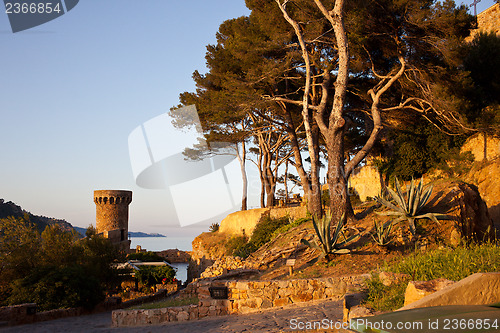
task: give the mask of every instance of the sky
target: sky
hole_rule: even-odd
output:
[[[0,58],[0,198],[14,202],[34,214],[64,219],[76,226],[85,227],[95,223],[95,207],[92,191],[100,189],[124,189],[133,191],[133,201],[130,206],[129,230],[162,233],[167,235],[194,236],[207,229],[208,224],[218,219],[181,226],[175,204],[175,192],[164,189],[143,189],[136,184],[129,154],[128,138],[136,128],[146,128],[145,123],[163,114],[178,103],[179,92],[196,90],[191,75],[196,69],[204,73],[206,45],[214,42],[218,27],[224,20],[249,14],[243,0],[196,0],[182,1],[160,0],[137,1],[127,0],[82,0],[71,11],[52,21],[22,32],[12,33],[6,13],[0,13],[0,39],[4,50]],[[215,187],[206,202],[217,202],[226,191],[225,186]],[[184,212],[200,214],[195,204],[185,203]],[[478,5],[478,12],[490,7],[495,1],[482,0]],[[251,180],[250,191],[258,194],[258,184]],[[258,201],[251,196],[250,207],[257,207]]]

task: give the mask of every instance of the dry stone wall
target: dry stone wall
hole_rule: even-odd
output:
[[[213,281],[200,280],[189,285],[183,296],[197,296],[199,301],[198,305],[194,305],[148,310],[117,310],[112,312],[112,325],[116,327],[129,326],[141,326],[171,321],[184,321],[211,316],[247,313],[275,307],[280,307],[290,304],[305,302],[313,300],[331,299],[341,298],[347,293],[355,292],[364,288],[366,280],[371,276],[367,274],[362,275],[311,279],[277,280],[263,281]],[[213,299],[210,294],[210,287],[227,287],[228,299]]]
[[[473,32],[473,35],[479,31],[488,32],[494,32],[498,35],[500,35],[500,4],[496,4],[482,12],[477,15],[478,29]]]

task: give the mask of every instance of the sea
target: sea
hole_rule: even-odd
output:
[[[184,251],[192,251],[192,247],[191,243],[195,237],[168,237],[130,237],[131,243],[130,248],[135,249],[139,244],[143,250],[152,251],[160,251],[170,249],[176,249]],[[187,273],[188,263],[172,263],[171,266],[177,269],[176,278],[184,283],[187,279]]]

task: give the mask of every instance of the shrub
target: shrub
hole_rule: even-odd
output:
[[[277,237],[281,234],[285,233],[294,228],[302,224],[311,220],[311,218],[300,218],[292,222],[289,218],[289,223],[284,225],[283,225],[274,231],[271,237],[271,239],[275,239]]]
[[[289,223],[289,217],[284,217],[273,219],[268,216],[266,216],[257,224],[254,230],[250,240],[255,246],[258,249],[263,245],[271,240],[274,231],[283,226]]]
[[[232,237],[228,239],[224,245],[225,247],[225,251],[226,255],[234,255],[235,250],[247,243],[248,239],[246,236],[232,236]]]
[[[36,303],[40,310],[47,310],[61,308],[84,307],[88,309],[92,308],[105,298],[104,292],[98,280],[92,275],[89,276],[84,268],[78,265],[73,265],[68,267],[54,267],[44,266],[43,268],[37,269],[25,278],[17,280],[12,283],[12,292],[8,300],[8,304],[17,304],[31,302]]]
[[[166,281],[171,282],[175,276],[175,270],[167,264],[163,266],[140,266],[138,271],[135,271],[135,276],[138,280],[141,283],[145,286],[151,286],[162,283],[163,280],[166,279]]]
[[[246,236],[232,236],[226,243],[226,254],[246,258],[252,253],[259,249],[263,245],[267,243],[274,238],[274,232],[280,228],[288,226],[290,221],[289,217],[284,217],[276,219],[273,219],[268,216],[266,216],[257,224],[249,241],[248,242]]]
[[[374,274],[371,278],[367,280],[367,285],[368,289],[367,296],[367,304],[378,311],[390,311],[402,307],[404,304],[404,296],[408,281],[410,280],[404,280],[386,287],[379,279],[378,274]]]

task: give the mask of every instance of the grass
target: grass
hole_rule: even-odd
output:
[[[483,244],[474,244],[466,245],[453,249],[438,249],[424,253],[417,252],[401,261],[385,268],[385,270],[391,272],[408,274],[408,278],[396,284],[389,286],[384,286],[378,277],[378,274],[374,274],[368,282],[368,295],[367,304],[375,309],[379,311],[390,311],[402,307],[404,302],[404,295],[407,285],[410,280],[422,281],[427,281],[439,278],[444,278],[449,280],[458,281],[472,274],[480,272],[496,272],[500,271],[500,247],[493,243],[487,243]]]
[[[283,225],[277,229],[272,233],[271,240],[273,240],[280,235],[302,224],[311,220],[312,219],[306,218],[299,218],[287,224]]]
[[[367,304],[371,307],[378,311],[390,311],[394,310],[403,306],[404,302],[404,296],[407,285],[409,279],[390,286],[386,286],[379,280],[378,274],[374,274],[371,279],[367,281],[368,287]]]
[[[485,243],[483,244],[474,244],[466,245],[453,249],[448,248],[444,249],[439,249],[425,253],[417,253],[396,264],[392,268],[392,272],[409,274],[414,280],[427,281],[439,278],[444,278],[455,281],[460,280],[474,273],[481,272],[496,272],[500,271],[500,247],[492,243]]]
[[[153,309],[169,307],[175,307],[189,305],[194,305],[198,304],[199,301],[197,297],[193,297],[189,298],[175,298],[157,302],[147,303],[128,308],[131,309]]]

